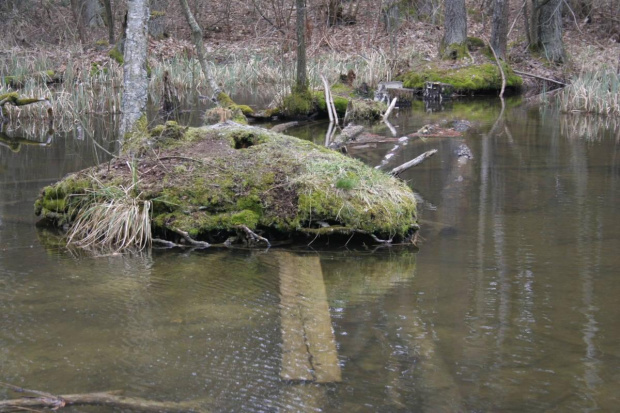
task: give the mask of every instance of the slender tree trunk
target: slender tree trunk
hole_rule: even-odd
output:
[[[148,0],[128,0],[127,28],[124,52],[124,89],[122,103],[122,117],[120,129],[121,137],[132,130],[136,123],[144,114],[146,108],[148,83],[146,66],[148,33],[147,29],[149,16]]]
[[[444,24],[444,36],[441,43],[440,49],[440,53],[443,59],[458,59],[464,57],[467,51],[467,20],[465,4],[465,0],[445,0],[444,11],[445,15]]]
[[[306,18],[306,9],[305,0],[296,0],[296,14],[297,18],[296,23],[297,45],[297,61],[296,84],[296,92],[302,92],[308,90],[308,85],[306,65],[306,47],[305,34],[306,24],[305,26]]]
[[[531,11],[529,27],[530,36],[529,37],[531,50],[542,53],[549,61],[556,63],[563,63],[565,60],[565,52],[562,37],[562,22],[561,17],[563,2],[565,0],[532,0],[531,5]]]
[[[180,0],[183,13],[191,29],[192,36],[200,64],[203,72],[212,90],[214,99],[219,102],[220,100],[220,94],[222,94],[222,90],[215,80],[207,64],[203,41],[203,34],[202,30],[196,21],[189,7],[187,0]]]
[[[506,54],[507,42],[508,14],[508,0],[494,0],[493,9],[491,42],[491,45],[499,59],[505,59]]]
[[[71,9],[74,20],[77,27],[78,35],[80,41],[82,45],[86,45],[86,34],[83,22],[81,8],[82,10],[82,2],[79,0],[71,0]]]
[[[114,44],[114,16],[112,10],[112,0],[103,0],[104,5],[105,17],[105,23],[108,28],[108,40],[110,45]]]

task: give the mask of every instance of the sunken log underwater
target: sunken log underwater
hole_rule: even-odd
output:
[[[59,182],[44,188],[35,203],[35,212],[43,221],[68,230],[69,238],[84,246],[108,244],[114,248],[149,245],[152,239],[177,245],[186,243],[202,246],[240,241],[304,241],[327,237],[348,242],[352,237],[363,242],[411,242],[417,230],[416,203],[412,190],[403,182],[347,156],[304,140],[258,128],[227,121],[216,125],[196,128],[182,127],[172,121],[154,128],[138,127],[125,141],[122,155],[106,163],[69,175]]]

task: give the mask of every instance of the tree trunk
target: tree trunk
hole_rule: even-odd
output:
[[[124,89],[122,103],[122,117],[120,129],[121,137],[132,130],[136,123],[144,113],[146,107],[148,83],[146,66],[148,33],[147,28],[149,16],[148,0],[128,0],[127,28],[124,52]]]
[[[77,29],[79,39],[83,46],[86,44],[86,34],[83,22],[81,10],[82,6],[82,2],[79,0],[71,0],[71,9],[72,13]]]
[[[200,64],[203,72],[212,90],[214,99],[219,102],[220,98],[219,97],[222,92],[222,90],[215,80],[207,64],[205,50],[204,52],[203,35],[202,30],[196,21],[189,7],[187,0],[180,0],[183,13],[191,29],[192,36]]]
[[[103,0],[105,13],[104,15],[105,19],[105,23],[108,28],[108,40],[110,45],[114,45],[114,16],[112,10],[112,0]]]
[[[103,9],[101,3],[97,0],[82,0],[81,10],[81,14],[84,22],[84,27],[100,27],[103,23]]]
[[[505,59],[506,54],[507,42],[508,14],[508,0],[494,0],[493,11],[492,24],[491,45],[499,59]]]
[[[445,16],[444,23],[444,36],[441,43],[440,49],[440,53],[443,59],[458,59],[464,57],[467,51],[467,20],[465,4],[465,0],[445,0],[444,11]]]
[[[563,0],[531,0],[531,12],[529,26],[529,32],[530,48],[534,51],[539,52],[545,56],[550,62],[561,63],[565,62],[565,52],[562,40],[562,24],[561,17]]]
[[[296,84],[296,91],[301,93],[308,89],[308,85],[306,65],[306,49],[305,34],[306,24],[305,26],[306,18],[306,9],[305,0],[296,0],[296,14],[297,18],[296,23],[297,45],[297,61]]]
[[[167,0],[150,0],[151,17],[149,23],[149,35],[153,38],[157,39],[161,39],[164,35],[166,27],[166,12]]]

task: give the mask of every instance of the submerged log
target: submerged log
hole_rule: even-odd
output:
[[[364,131],[364,127],[360,125],[354,125],[350,124],[344,128],[339,135],[337,135],[329,145],[329,148],[336,150],[338,150],[343,146],[347,145],[351,141],[355,139],[358,136]]]
[[[392,169],[390,172],[391,175],[396,176],[408,169],[414,166],[421,164],[423,161],[437,153],[437,149],[432,149],[401,165],[397,167]]]
[[[340,382],[342,379],[340,366],[338,360],[335,339],[330,316],[320,260],[317,256],[300,256],[280,251],[278,258],[280,269],[281,312],[282,334],[282,364],[281,377],[286,380],[299,381],[313,381],[320,383]]]
[[[16,399],[6,400],[0,400],[0,412],[7,412],[19,410],[26,411],[36,408],[45,408],[56,410],[68,406],[86,406],[91,405],[106,406],[118,409],[124,409],[145,412],[200,412],[205,410],[200,408],[197,402],[168,402],[156,401],[135,397],[128,397],[120,396],[116,391],[76,394],[54,395],[50,393],[34,390],[30,390],[4,383],[1,383],[1,385],[19,393],[28,393],[35,394],[39,397],[24,397]]]

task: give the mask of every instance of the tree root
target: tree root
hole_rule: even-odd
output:
[[[179,229],[172,227],[167,227],[169,230],[179,235],[186,241],[193,246],[198,247],[204,248],[208,248],[211,246],[209,243],[201,241],[194,240],[188,233]]]

